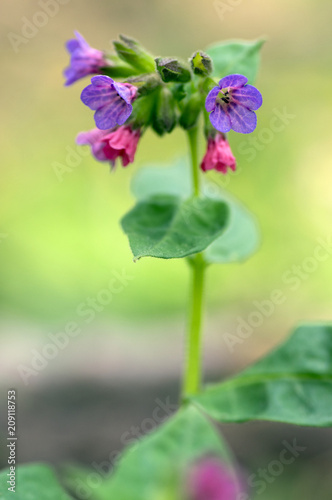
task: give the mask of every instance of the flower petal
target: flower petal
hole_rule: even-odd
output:
[[[234,89],[231,94],[234,99],[240,104],[252,110],[258,110],[261,106],[263,101],[261,93],[252,85],[246,85],[243,87],[238,89]]]
[[[97,128],[91,130],[82,132],[79,133],[76,138],[76,144],[81,145],[92,145],[99,141],[101,141],[107,132],[104,131]]]
[[[221,89],[230,87],[231,88],[239,88],[243,86],[248,82],[248,78],[242,75],[238,74],[232,74],[234,75],[230,75],[223,78],[219,81],[219,85]]]
[[[220,104],[216,104],[215,109],[210,113],[209,117],[212,124],[218,131],[225,133],[230,131],[232,127],[231,128],[231,123],[230,119],[224,109]]]
[[[96,86],[92,84],[83,89],[81,95],[81,99],[83,103],[93,110],[97,110],[117,97],[117,94],[114,88],[108,87]]]
[[[216,104],[216,100],[217,96],[221,89],[219,88],[221,87],[216,86],[209,92],[206,98],[205,105],[206,110],[207,112],[211,112],[214,108]]]
[[[112,102],[98,109],[97,110],[94,116],[96,125],[99,129],[104,130],[112,128],[118,124],[124,123],[130,114],[132,110],[129,110],[129,115],[126,108],[129,107],[124,100],[120,98],[117,100]]]
[[[78,31],[74,31],[74,33],[76,37],[77,41],[79,44],[81,48],[89,48],[90,46],[86,40],[84,38]]]
[[[111,87],[113,88],[114,83],[115,83],[113,79],[105,75],[98,75],[91,78],[91,84],[97,87]]]
[[[66,42],[66,47],[67,51],[71,54],[75,51],[80,48],[80,43],[75,39],[71,39]]]
[[[253,132],[255,130],[257,123],[257,118],[255,112],[250,110],[243,106],[232,101],[228,106],[227,110],[231,124],[231,128],[236,132],[245,134]]]
[[[130,104],[132,100],[132,92],[130,88],[131,86],[129,87],[123,84],[116,82],[114,82],[114,87],[117,92],[127,103],[128,104]]]
[[[131,104],[127,104],[125,108],[124,105],[122,110],[118,115],[117,120],[117,124],[119,125],[123,125],[132,113],[132,109],[133,109]]]

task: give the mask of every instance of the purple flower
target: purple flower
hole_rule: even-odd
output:
[[[221,461],[216,458],[206,458],[194,466],[190,472],[188,487],[189,500],[236,500],[239,492],[239,488],[237,479]]]
[[[235,132],[244,133],[250,133],[255,130],[257,123],[257,118],[255,112],[262,104],[262,95],[255,87],[247,84],[248,79],[242,75],[235,74],[224,77],[219,81],[219,85],[213,88],[207,96],[205,104],[206,109],[210,113],[210,120],[213,126],[219,131],[223,133],[228,133],[232,128]]]
[[[66,68],[64,72],[66,79],[65,85],[67,86],[84,77],[93,74],[100,73],[100,68],[107,65],[103,52],[93,48],[87,43],[80,33],[75,32],[76,39],[71,39],[66,43],[66,47],[71,57],[69,67]]]
[[[82,92],[81,97],[81,101],[91,109],[96,111],[94,116],[96,125],[99,129],[104,130],[112,128],[118,125],[123,125],[132,112],[132,103],[136,97],[137,91],[136,87],[128,83],[120,83],[116,82],[111,78],[107,76],[96,76],[91,79],[91,85],[88,85]]]

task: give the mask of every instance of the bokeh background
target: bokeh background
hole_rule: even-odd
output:
[[[38,20],[39,1],[1,0],[1,57],[2,79],[0,251],[1,261],[0,298],[1,323],[0,374],[1,396],[9,386],[17,387],[20,400],[20,461],[47,460],[57,464],[65,460],[76,460],[87,465],[108,455],[124,429],[150,415],[156,398],[177,398],[183,348],[189,270],[183,262],[146,259],[134,264],[126,238],[121,231],[118,220],[134,203],[129,187],[133,173],[146,164],[170,163],[187,152],[185,134],[180,129],[161,139],[149,131],[139,145],[135,164],[111,173],[106,165],[96,163],[86,151],[75,146],[76,133],[93,127],[93,115],[78,99],[88,79],[65,89],[61,70],[69,63],[63,44],[78,29],[94,47],[111,50],[111,43],[120,32],[136,38],[156,55],[177,55],[186,59],[195,51],[225,38],[255,39],[262,36],[267,40],[262,52],[262,66],[256,83],[265,98],[255,133],[256,144],[249,155],[247,139],[232,132],[229,139],[238,159],[239,174],[216,180],[253,211],[261,228],[262,242],[258,252],[245,263],[216,267],[208,273],[205,360],[208,379],[229,374],[250,363],[282,339],[301,321],[331,320],[332,278],[331,219],[332,215],[331,84],[332,3],[327,0],[214,1],[106,0],[63,2],[42,27],[29,31],[29,22]],[[259,424],[242,426],[226,426],[225,431],[242,465],[249,470],[265,466],[282,448],[283,439],[300,438],[307,449],[293,466],[269,485],[259,498],[316,498],[319,483],[320,499],[331,498],[327,472],[332,462],[331,431],[306,430],[274,425]],[[224,333],[236,333],[240,317],[244,320],[277,288],[287,297],[243,343],[230,352],[225,342]],[[34,354],[74,320],[82,331],[24,383],[17,367],[30,367]],[[105,288],[116,272],[129,276],[125,287],[87,323],[77,312],[77,308]],[[331,252],[323,263],[311,259],[323,239]],[[288,116],[279,132],[273,131],[274,116],[286,112]],[[290,285],[289,278],[296,273],[302,273],[295,291]],[[60,163],[67,169],[61,180],[55,173]],[[0,460],[4,465],[7,451],[1,447]],[[14,48],[13,34],[21,37]]]

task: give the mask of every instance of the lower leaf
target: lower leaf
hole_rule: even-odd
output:
[[[332,426],[332,325],[315,324],[300,326],[287,341],[277,349],[255,364],[238,375],[222,383],[209,387],[199,395],[189,398],[212,417],[221,422],[241,422],[253,420],[262,420],[275,421],[308,426]]]
[[[181,410],[156,432],[145,438],[141,442],[125,452],[113,476],[108,480],[96,492],[98,500],[108,500],[112,499],[121,500],[184,500],[185,475],[189,467],[198,460],[207,456],[214,456],[230,466],[229,452],[214,428],[204,416],[195,407],[188,407]]]
[[[15,480],[16,484],[15,491],[9,490],[10,486],[9,480],[10,482],[9,469],[1,471],[0,476],[0,496],[1,500],[11,500],[14,498],[17,500],[73,500],[62,488],[59,484],[53,470],[48,466],[41,464],[28,464],[30,465],[18,466],[17,465],[15,474],[16,478]]]

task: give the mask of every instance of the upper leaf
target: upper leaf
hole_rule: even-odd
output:
[[[0,496],[1,500],[11,500],[15,497],[15,500],[32,500],[36,499],[45,500],[70,500],[72,499],[62,488],[59,484],[53,470],[48,466],[40,464],[32,464],[28,465],[20,466],[16,468],[16,489],[14,493],[7,488],[11,486],[7,482],[9,479],[7,475],[9,471],[7,468],[0,473]]]
[[[191,398],[212,417],[223,422],[240,422],[252,420],[263,420],[276,421],[300,425],[323,427],[332,425],[332,325],[315,324],[298,327],[290,338],[276,350],[255,364],[238,375],[220,384],[214,385],[209,387],[199,395]]]
[[[210,245],[204,252],[205,261],[209,263],[219,263],[217,264],[243,261],[252,255],[258,249],[260,242],[260,232],[255,217],[243,205],[224,193],[220,193],[219,198],[227,201],[230,211],[229,222],[225,232]]]
[[[229,220],[226,228],[218,238],[205,250],[204,254],[205,260],[209,263],[226,263],[240,261],[247,259],[257,249],[260,239],[258,227],[255,218],[245,207],[232,197],[221,190],[219,186],[211,184],[202,189],[211,195],[212,192],[216,198],[227,203],[229,208]],[[134,177],[132,183],[132,190],[135,196],[141,200],[146,199],[156,194],[169,194],[185,198],[189,197],[191,190],[191,185],[190,170],[183,160],[177,160],[172,167],[159,167],[154,166],[142,168]]]
[[[109,479],[95,492],[98,500],[183,500],[183,485],[187,469],[196,461],[208,455],[219,457],[222,461],[230,463],[228,451],[217,432],[205,417],[192,406],[181,410],[164,425],[155,432],[136,445],[125,452],[113,476]]]
[[[206,198],[191,198],[184,201],[177,197],[168,195],[159,195],[149,199],[140,201],[122,220],[122,226],[129,239],[130,245],[135,259],[147,256],[169,259],[185,257],[202,251],[210,245],[222,232],[226,228],[228,217],[228,207],[223,201]]]
[[[241,74],[246,76],[250,84],[254,83],[258,71],[260,60],[260,50],[265,40],[258,40],[256,41],[230,41],[213,44],[206,49],[207,54],[212,58],[214,71],[213,72],[213,76],[220,78],[232,74]]]

